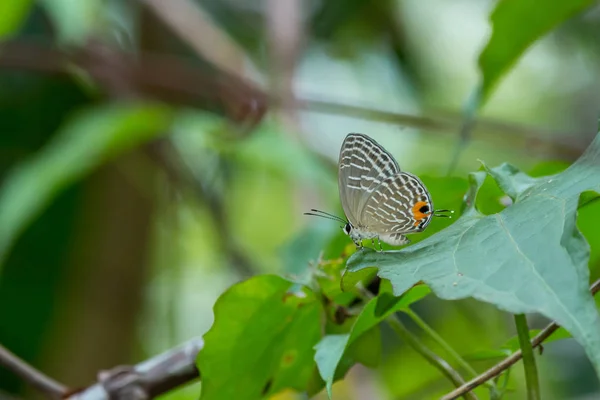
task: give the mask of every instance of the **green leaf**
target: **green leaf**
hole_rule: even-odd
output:
[[[172,117],[170,109],[163,106],[147,104],[113,104],[113,105],[90,109],[78,115],[64,126],[51,142],[31,159],[17,166],[6,178],[0,191],[0,261],[3,259],[15,239],[58,193],[87,174],[100,164],[141,144],[168,130]]]
[[[0,2],[0,39],[5,39],[13,35],[22,25],[29,13],[33,4],[33,0],[4,0]]]
[[[481,350],[473,352],[464,356],[465,359],[471,361],[493,360],[505,358],[512,353],[506,349],[495,350],[491,350]]]
[[[441,299],[457,299],[469,297],[494,304],[501,309],[514,313],[538,312],[556,321],[571,333],[578,342],[583,345],[596,370],[600,373],[600,319],[588,287],[589,281],[588,261],[590,248],[576,226],[577,207],[580,195],[583,191],[600,189],[600,136],[599,134],[584,155],[564,172],[552,176],[536,179],[534,184],[516,185],[514,169],[496,168],[496,178],[513,189],[517,201],[499,213],[487,216],[477,210],[474,199],[487,174],[482,171],[470,174],[471,186],[467,199],[467,207],[462,217],[447,229],[421,242],[398,251],[380,253],[365,249],[354,254],[348,261],[348,270],[352,272],[377,266],[379,276],[390,280],[397,296],[422,279]]]
[[[511,197],[512,200],[517,200],[519,195],[524,195],[528,189],[534,186],[537,181],[536,179],[519,170],[510,164],[505,163],[497,167],[489,168],[484,164],[483,165],[489,175],[495,180],[502,191],[506,194]]]
[[[72,1],[70,0],[41,0],[41,4],[45,7],[54,24],[59,41],[73,45],[77,44],[81,45],[85,43],[93,32],[95,28],[99,26],[106,6],[101,0]]]
[[[568,19],[597,2],[590,0],[520,0],[516,1],[500,0],[490,17],[492,28],[492,33],[489,41],[481,53],[479,59],[479,67],[483,76],[483,81],[480,89],[481,105],[485,102],[494,87],[501,78],[511,67],[532,43]]]
[[[317,344],[316,348],[315,360],[321,376],[325,382],[328,395],[331,399],[331,391],[336,372],[345,352],[367,332],[376,326],[390,315],[407,307],[412,303],[424,297],[429,293],[429,289],[424,287],[416,287],[404,296],[395,299],[398,301],[392,301],[392,296],[388,293],[383,294],[370,300],[365,306],[352,326],[350,333],[331,335],[327,335]]]
[[[380,327],[376,325],[357,338],[346,350],[345,354],[350,360],[349,366],[358,363],[371,368],[376,368],[379,364],[381,360],[382,352],[381,332]]]
[[[345,292],[351,292],[359,282],[367,282],[371,280],[376,277],[377,270],[373,269],[365,269],[352,273],[348,271],[344,271],[341,283],[341,290]]]
[[[306,389],[314,369],[313,348],[320,337],[320,305],[312,292],[306,290],[295,292],[291,291],[293,284],[278,276],[265,275],[254,277],[231,287],[217,301],[214,307],[215,322],[205,337],[205,346],[198,356],[197,365],[202,374],[202,400],[225,399],[251,400],[262,398],[286,388],[291,388],[302,391]]]
[[[420,300],[430,294],[431,292],[430,288],[424,285],[419,285],[412,288],[412,289],[398,297],[394,296],[388,292],[383,292],[377,297],[377,301],[375,313],[376,316],[387,315],[391,312],[404,311],[408,309],[410,305]]]
[[[346,334],[327,335],[321,339],[315,348],[315,360],[317,364],[319,372],[322,378],[326,383],[326,389],[330,399],[332,395],[331,391],[335,373],[338,365],[346,349],[350,342],[350,333]]]

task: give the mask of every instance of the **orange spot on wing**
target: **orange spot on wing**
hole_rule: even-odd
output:
[[[422,207],[428,205],[428,203],[423,201],[416,202],[412,209],[413,216],[415,220],[414,227],[418,226],[421,221],[422,220],[430,215],[430,213],[422,213],[420,210]]]

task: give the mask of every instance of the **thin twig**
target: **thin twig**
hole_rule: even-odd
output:
[[[35,388],[46,395],[51,398],[62,398],[69,390],[67,387],[42,373],[15,355],[3,346],[0,344],[0,365],[2,365]]]
[[[461,367],[472,377],[478,376],[476,372],[473,368],[453,347],[447,342],[430,326],[419,316],[412,309],[408,308],[407,310],[403,310],[414,322],[454,359],[458,364]],[[488,382],[485,384],[491,389],[495,389],[495,384]]]
[[[309,98],[297,99],[299,108],[309,111],[333,115],[341,115],[361,119],[394,124],[421,129],[426,133],[433,131],[455,137],[461,126],[460,118],[453,115],[444,116],[440,111],[436,112],[434,116],[417,115],[388,111],[351,104],[345,104],[338,101],[328,101],[321,99]],[[579,157],[585,149],[584,140],[587,136],[582,132],[576,133],[560,132],[489,119],[478,118],[474,120],[473,135],[487,132],[486,138],[493,140],[500,136],[504,138],[510,137],[511,141],[516,140],[522,140],[527,148],[541,150],[551,149],[553,153],[566,159],[573,160]],[[582,139],[579,144],[573,140],[574,137]],[[498,145],[506,142],[498,141]]]
[[[436,368],[456,386],[458,387],[464,384],[464,380],[456,370],[443,359],[426,346],[408,330],[396,316],[394,313],[386,319],[390,326],[396,333],[396,334],[416,351],[432,365]],[[467,400],[477,400],[476,395],[469,390],[461,395]]]
[[[508,357],[486,371],[482,374],[453,391],[444,396],[439,400],[453,400],[474,389],[490,379],[492,379],[516,363],[522,358],[522,353],[520,349]],[[560,327],[556,322],[552,322],[530,341],[533,348],[537,347]],[[593,283],[590,289],[593,296],[600,290],[600,279]]]
[[[528,400],[539,400],[540,396],[539,381],[535,357],[529,336],[529,329],[525,314],[518,314],[514,316],[519,342],[523,357],[523,361],[525,373]]]

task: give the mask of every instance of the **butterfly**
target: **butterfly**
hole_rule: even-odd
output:
[[[344,224],[341,228],[351,238],[358,248],[362,248],[362,241],[368,239],[382,241],[394,246],[407,245],[410,241],[405,234],[422,232],[429,224],[433,216],[450,218],[451,210],[435,210],[429,191],[418,177],[410,173],[402,171],[394,157],[378,143],[367,135],[358,133],[351,133],[346,136],[340,150],[339,159],[339,189],[340,199],[346,219],[312,208],[310,213],[304,214],[336,220]]]

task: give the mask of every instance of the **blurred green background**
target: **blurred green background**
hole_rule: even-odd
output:
[[[2,237],[15,236],[17,241],[2,243],[0,278],[0,344],[70,387],[82,387],[95,382],[99,370],[138,362],[206,332],[213,322],[212,306],[220,294],[233,283],[258,273],[301,274],[332,238],[342,235],[336,223],[302,216],[310,207],[341,213],[337,190],[337,157],[342,139],[351,131],[371,135],[395,156],[403,169],[424,177],[438,208],[458,208],[466,188],[464,177],[484,160],[489,166],[508,161],[538,176],[559,170],[576,159],[597,132],[600,97],[600,15],[597,6],[571,19],[533,45],[498,86],[482,111],[451,178],[444,178],[458,145],[462,111],[478,81],[477,58],[490,33],[489,16],[495,1],[387,0],[368,2],[349,0],[224,0],[220,1],[14,0],[0,4],[0,31],[7,48],[0,49],[0,176],[3,194],[10,192],[16,200],[0,214]],[[383,363],[375,370],[356,365],[345,380],[334,385],[336,399],[430,399],[447,387],[436,370],[383,329]],[[430,296],[414,309],[463,355],[500,347],[514,332],[512,317],[489,305],[470,300],[443,302]],[[546,344],[539,371],[546,399],[599,399],[596,377],[580,346],[570,339]],[[600,262],[600,210],[595,205],[581,212],[578,223],[592,247],[592,278],[598,278]],[[35,399],[30,389],[8,371],[0,368],[0,392]],[[491,185],[480,199],[486,212],[499,211],[501,194]],[[521,364],[514,368],[509,399],[524,399]],[[162,396],[166,399],[197,399],[200,387],[198,383]],[[448,225],[449,221],[434,221],[422,238]],[[531,328],[544,327],[546,319],[530,315]],[[479,371],[491,365],[490,360],[473,363]],[[276,399],[303,398],[293,393],[282,393]],[[21,180],[9,179],[18,170]],[[130,54],[129,65],[120,58]]]

